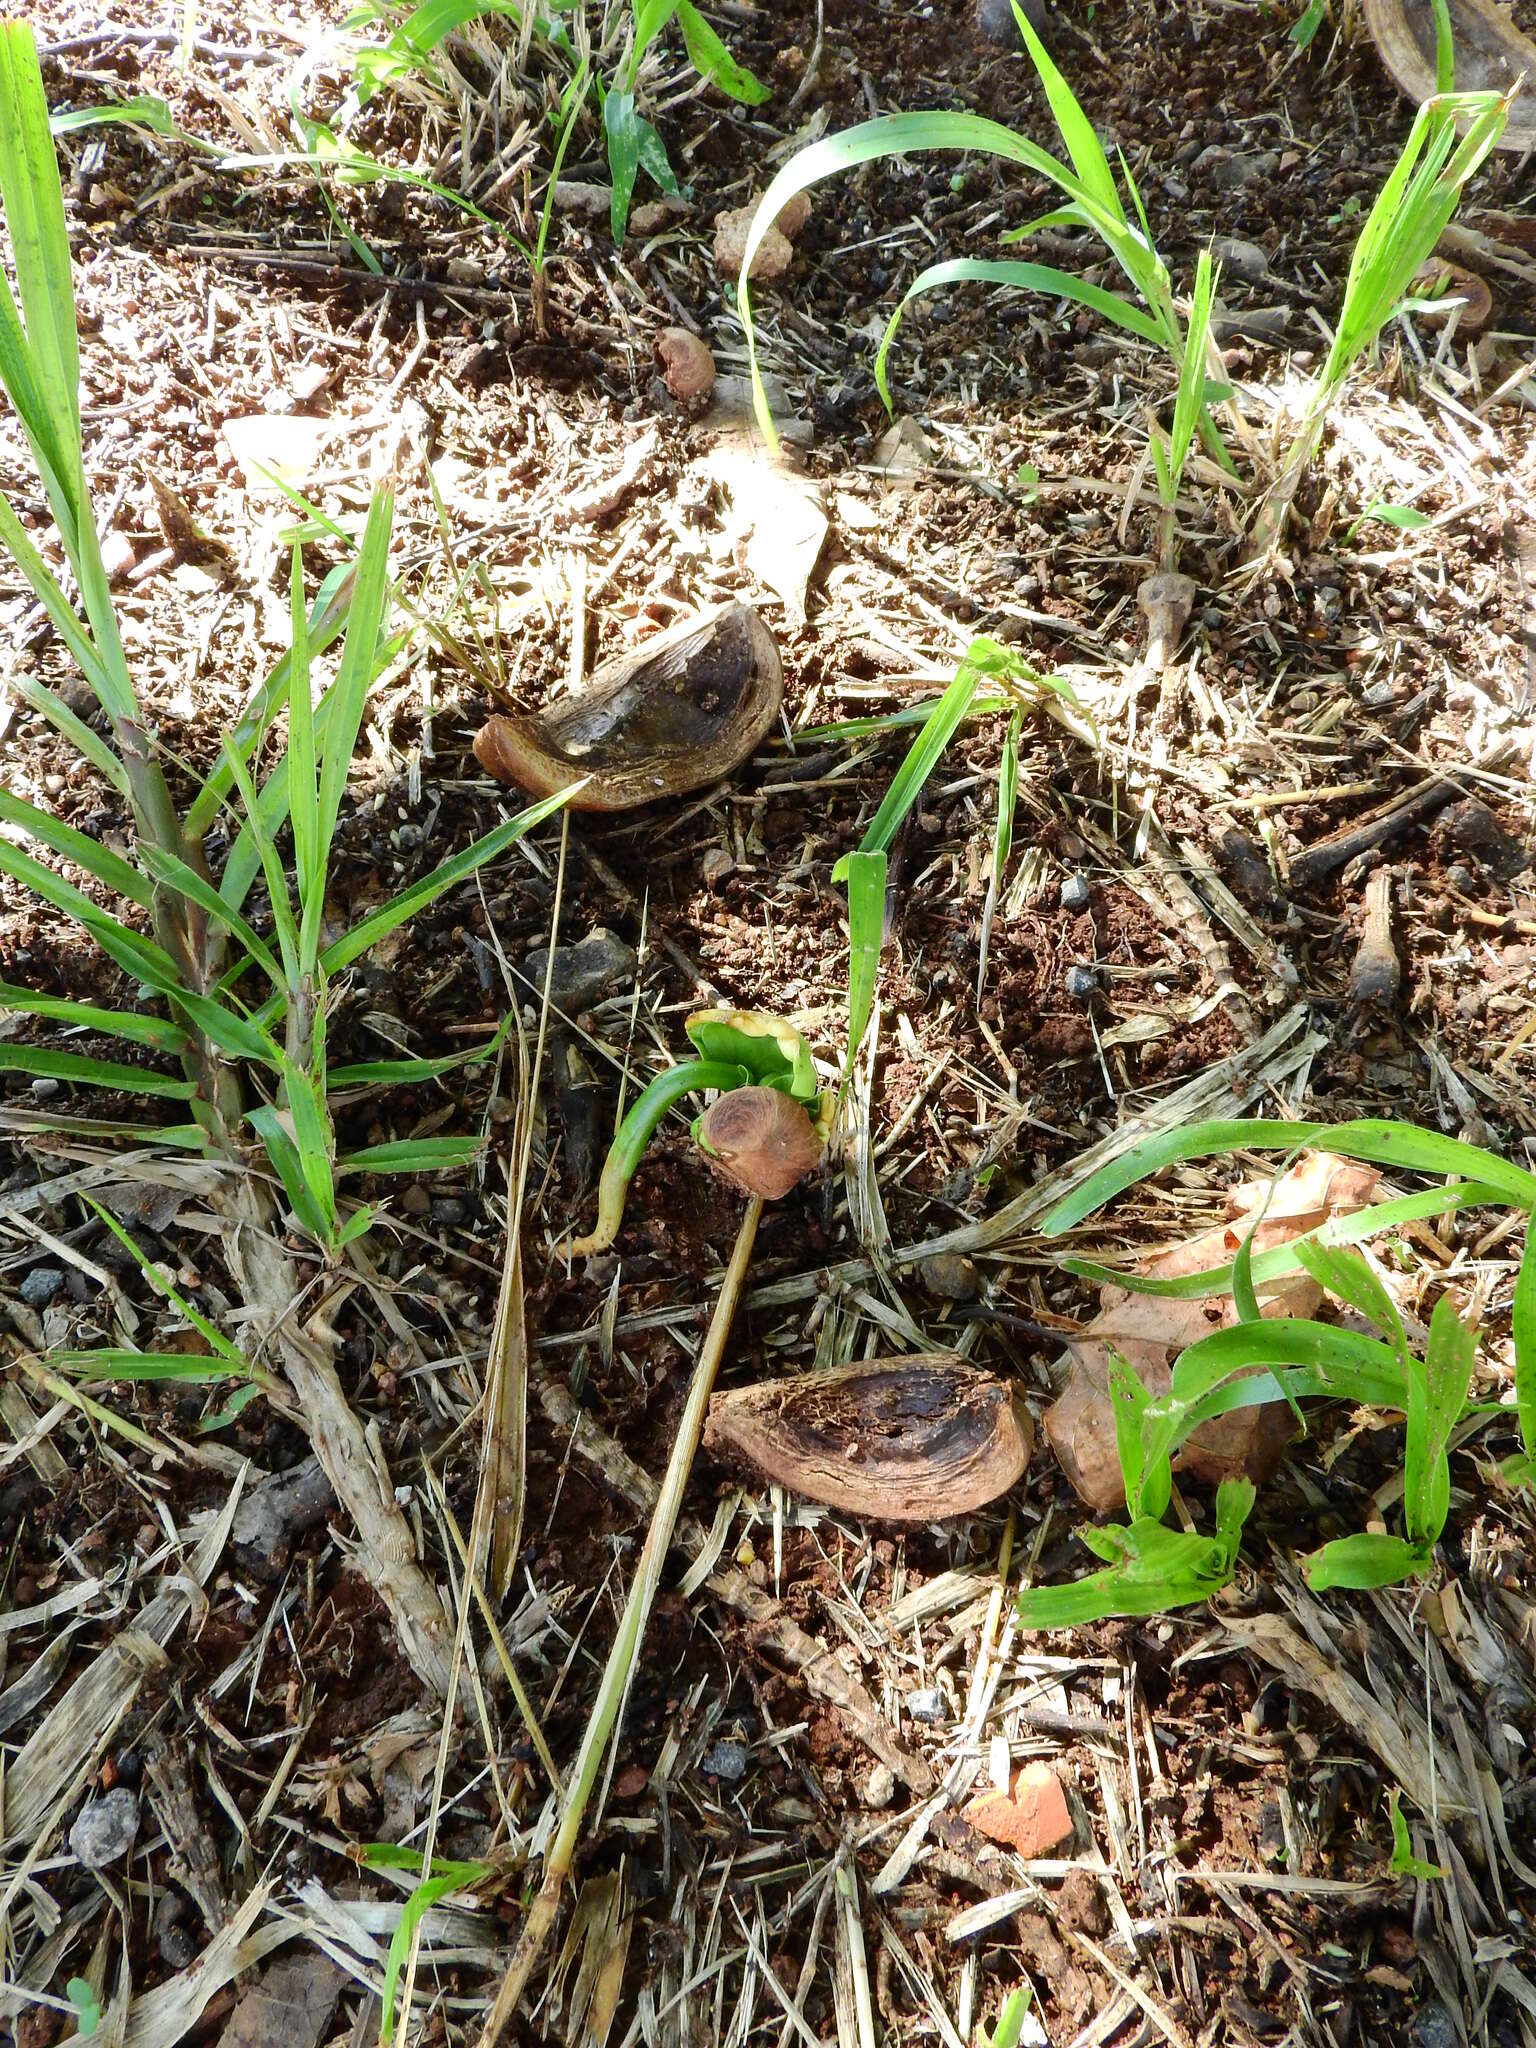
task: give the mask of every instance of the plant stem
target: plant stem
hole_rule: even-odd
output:
[[[575,1766],[561,1823],[547,1854],[542,1884],[532,1903],[515,1954],[485,2026],[479,2048],[494,2048],[516,2009],[553,1926],[591,1796],[633,1672],[702,1431],[709,1399],[740,1296],[763,1205],[759,1196],[749,1202],[696,1365],[690,1391],[625,1608]]]

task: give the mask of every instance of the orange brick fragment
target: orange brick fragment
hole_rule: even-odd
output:
[[[1070,1838],[1075,1830],[1063,1790],[1054,1770],[1042,1762],[1024,1763],[1014,1775],[1008,1794],[993,1788],[973,1798],[964,1810],[964,1818],[982,1834],[1028,1859],[1044,1856]]]

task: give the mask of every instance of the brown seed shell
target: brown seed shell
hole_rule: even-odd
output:
[[[571,807],[583,811],[617,812],[719,781],[749,757],[777,719],[782,696],[782,670],[774,638],[754,608],[735,602],[674,628],[599,670],[585,690],[536,715],[500,714],[490,717],[474,741],[475,758],[487,772],[536,796],[550,795],[587,776]]]
[[[674,398],[685,404],[701,400],[710,392],[716,380],[716,366],[710,349],[700,336],[683,327],[670,327],[658,333],[654,346],[655,354],[662,367],[667,389]]]
[[[741,1087],[717,1098],[699,1120],[700,1149],[711,1166],[740,1191],[769,1200],[782,1199],[817,1166],[825,1146],[804,1106],[779,1090],[766,1086]]]
[[[1458,92],[1477,90],[1509,92],[1523,73],[1528,86],[1515,100],[1497,147],[1504,152],[1523,154],[1536,146],[1536,107],[1531,101],[1528,82],[1536,76],[1536,47],[1491,0],[1448,0]],[[1364,0],[1365,21],[1386,69],[1405,96],[1421,104],[1437,91],[1436,27],[1432,0]]]
[[[1018,1390],[947,1352],[858,1363],[714,1396],[703,1439],[714,1452],[732,1454],[796,1494],[850,1513],[893,1522],[923,1522],[974,1512],[1009,1490],[1026,1470],[1033,1445],[1033,1422]]]

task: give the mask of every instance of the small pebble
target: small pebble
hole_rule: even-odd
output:
[[[31,1084],[31,1092],[36,1099],[44,1101],[55,1100],[62,1092],[62,1082],[54,1077],[42,1076],[34,1079]]]
[[[1086,966],[1076,965],[1068,969],[1065,979],[1066,992],[1074,998],[1085,999],[1093,995],[1099,986],[1099,975],[1096,969]]]
[[[591,1007],[596,1001],[631,984],[637,963],[635,951],[608,929],[599,926],[577,942],[556,947],[550,993],[552,1003],[570,1015]],[[536,996],[541,999],[550,956],[547,947],[531,951],[524,963],[524,972]]]
[[[1447,878],[1455,889],[1463,895],[1471,895],[1476,891],[1477,885],[1476,879],[1465,865],[1460,863],[1452,863],[1447,870]]]
[[[895,1775],[885,1763],[877,1763],[872,1767],[864,1789],[864,1804],[874,1810],[883,1810],[891,1804],[895,1794]]]
[[[462,1225],[466,1217],[466,1205],[459,1197],[434,1197],[430,1203],[430,1217],[432,1222],[443,1225]]]
[[[1460,2037],[1456,2024],[1448,2008],[1438,2001],[1432,2001],[1419,2009],[1412,2022],[1411,2038],[1415,2048],[1458,2048]]]
[[[750,1761],[749,1752],[745,1744],[731,1739],[724,1739],[713,1744],[704,1754],[701,1760],[701,1767],[708,1774],[716,1777],[727,1783],[738,1783],[746,1777]]]
[[[1022,49],[1024,44],[1010,0],[977,0],[975,16],[977,28],[988,39],[1013,49]],[[1025,15],[1037,33],[1043,28],[1045,17],[1044,0],[1021,0]]]
[[[1218,237],[1214,244],[1214,254],[1226,272],[1251,285],[1259,282],[1268,274],[1269,262],[1266,252],[1254,243],[1233,237]]]
[[[1091,900],[1091,887],[1086,878],[1080,874],[1073,874],[1066,879],[1061,888],[1061,904],[1064,909],[1076,912],[1087,908]]]
[[[139,1804],[132,1791],[120,1786],[98,1799],[88,1802],[73,1824],[69,1837],[70,1850],[87,1869],[99,1870],[117,1862],[126,1856],[133,1846],[139,1828]]]
[[[930,1725],[938,1725],[948,1718],[947,1704],[941,1691],[936,1688],[923,1688],[907,1693],[905,1700],[906,1711],[913,1720]]]
[[[981,1291],[981,1278],[975,1263],[961,1253],[933,1254],[917,1263],[918,1276],[925,1290],[936,1298],[969,1301],[976,1299]]]
[[[49,1306],[64,1284],[64,1274],[61,1268],[41,1265],[30,1270],[21,1281],[18,1292],[23,1303],[34,1310],[41,1310]]]

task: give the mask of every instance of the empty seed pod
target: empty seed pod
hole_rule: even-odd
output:
[[[736,1089],[719,1097],[694,1124],[694,1138],[711,1165],[741,1192],[779,1201],[817,1166],[825,1146],[825,1131],[818,1128],[804,1105],[775,1087],[761,1085]]]
[[[735,602],[671,630],[597,671],[587,689],[536,715],[494,715],[475,738],[474,756],[486,771],[537,796],[551,795],[587,778],[570,802],[575,810],[616,812],[707,785],[728,775],[751,755],[777,719],[782,696],[782,669],[773,637],[755,610]]]
[[[716,1453],[732,1454],[798,1495],[850,1513],[886,1521],[923,1522],[974,1512],[1008,1491],[1025,1472],[1033,1445],[1033,1421],[1016,1389],[947,1352],[860,1363],[713,1396],[704,1441]]]
[[[1536,77],[1536,46],[1492,0],[1448,0],[1457,92],[1491,90],[1508,94],[1523,74],[1528,86],[1515,99],[1496,149],[1521,155],[1536,146],[1536,105],[1531,104],[1529,81]],[[1437,93],[1437,37],[1433,0],[1364,0],[1366,25],[1386,68],[1402,93],[1419,104]]]

